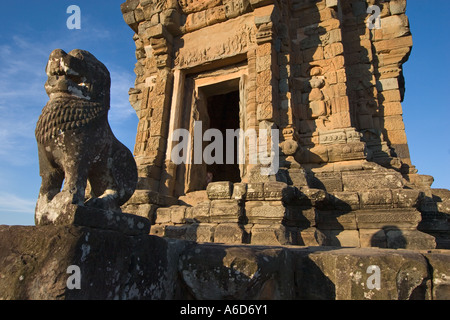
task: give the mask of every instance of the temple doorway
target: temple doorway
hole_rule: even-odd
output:
[[[217,129],[222,133],[223,141],[223,163],[215,163],[207,166],[207,178],[211,180],[210,182],[224,181],[237,182],[241,182],[241,177],[239,165],[238,152],[239,142],[237,138],[234,138],[233,144],[233,152],[232,161],[229,153],[231,146],[227,145],[231,142],[226,139],[227,135],[226,132],[229,128],[234,131],[240,128],[239,109],[239,91],[233,91],[228,93],[210,96],[207,99],[207,111],[209,119],[209,128],[213,129]]]
[[[240,156],[238,152],[240,147],[238,139],[238,133],[247,130],[247,114],[246,110],[247,96],[246,92],[247,74],[246,64],[196,74],[184,74],[180,71],[174,80],[179,89],[174,96],[172,125],[169,126],[169,136],[172,128],[183,128],[189,131],[190,140],[187,146],[186,163],[177,167],[176,178],[175,195],[180,196],[195,191],[206,190],[208,183],[222,181],[229,181],[233,183],[241,182],[246,173],[245,158],[247,154],[246,148]],[[221,136],[222,144],[214,143],[216,134]],[[209,132],[214,131],[209,141],[204,135]],[[233,133],[233,137],[227,137],[227,130]],[[172,150],[171,137],[169,137],[169,150]],[[205,162],[205,155],[211,157]],[[218,155],[214,154],[216,150],[220,150]]]

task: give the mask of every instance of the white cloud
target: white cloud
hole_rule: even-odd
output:
[[[116,68],[112,67],[110,71],[111,77],[111,108],[110,117],[111,121],[116,121],[135,115],[135,111],[130,105],[128,92],[130,88],[134,86],[134,79],[135,77],[133,73]]]
[[[35,206],[36,204],[36,200],[26,199],[10,193],[0,192],[0,212],[4,212],[25,213],[34,215]]]

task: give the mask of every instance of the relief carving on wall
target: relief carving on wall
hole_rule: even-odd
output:
[[[175,67],[182,68],[186,68],[232,56],[247,52],[249,47],[256,42],[255,37],[255,30],[251,26],[243,24],[238,30],[238,32],[231,36],[220,42],[214,41],[203,43],[203,46],[199,46],[194,48],[181,48],[177,51],[174,63]],[[221,37],[217,35],[216,39],[220,39]]]
[[[178,0],[178,3],[183,12],[183,13],[187,14],[200,11],[217,6],[221,4],[221,0]]]

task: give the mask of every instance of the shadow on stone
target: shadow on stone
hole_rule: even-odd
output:
[[[402,231],[395,226],[385,226],[371,237],[371,247],[388,248],[397,249],[402,248],[406,248],[408,243],[406,239],[403,235]]]

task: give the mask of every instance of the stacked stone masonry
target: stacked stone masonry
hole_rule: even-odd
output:
[[[377,1],[361,0],[193,0],[127,0],[121,7],[125,22],[133,29],[136,48],[135,86],[130,91],[130,102],[139,117],[135,149],[139,175],[138,190],[124,207],[124,211],[147,217],[153,221],[152,233],[163,236],[209,242],[268,244],[329,245],[360,247],[449,248],[449,191],[432,189],[433,178],[419,174],[411,162],[402,114],[405,85],[402,69],[412,49],[412,38],[406,13],[406,0]],[[259,175],[261,164],[240,164],[238,181],[207,181],[208,167],[203,164],[175,164],[171,158],[174,130],[182,128],[194,133],[196,120],[212,126],[213,118],[209,111],[211,97],[237,93],[239,101],[235,117],[240,129],[280,129],[280,168],[276,174],[268,176]],[[381,28],[369,29],[367,7],[376,4],[380,9]],[[245,150],[247,159],[254,150]]]

